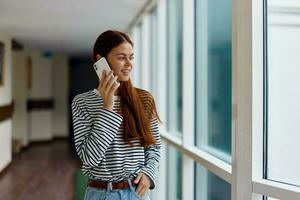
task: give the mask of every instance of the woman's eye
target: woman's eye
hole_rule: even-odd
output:
[[[120,57],[117,59],[122,60],[126,59],[124,58],[126,57]]]
[[[133,60],[134,58],[135,57],[130,57],[130,60]]]

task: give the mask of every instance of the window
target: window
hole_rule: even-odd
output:
[[[158,96],[156,94],[158,90],[157,78],[158,70],[158,54],[157,56],[158,48],[158,30],[157,7],[154,7],[150,12],[150,24],[149,22],[150,30],[149,40],[150,52],[149,59],[150,57],[150,74],[151,78],[150,79],[151,81],[150,86],[150,90],[151,90],[153,95],[156,96]]]
[[[197,146],[207,151],[228,162],[231,160],[231,112],[232,80],[231,76],[232,72],[231,57],[231,0],[225,0],[221,1],[215,0],[199,0],[195,1],[196,7],[196,53],[196,79],[196,133],[195,137]]]
[[[230,184],[211,173],[200,165],[196,164],[195,189],[195,200],[231,200],[231,188]]]
[[[140,72],[151,76],[150,90],[158,92],[159,100],[167,132],[173,135],[165,134],[165,128],[162,132],[165,141],[176,146],[167,145],[162,157],[163,169],[168,170],[159,177],[160,186],[155,195],[158,199],[165,200],[165,193],[168,200],[182,200],[186,199],[207,200],[251,199],[256,200],[269,199],[299,199],[299,179],[300,155],[298,148],[297,120],[300,116],[298,78],[300,62],[296,59],[300,48],[299,38],[299,1],[265,0],[261,1],[203,0],[160,0],[153,9],[145,9],[145,20],[137,20],[134,30],[137,33],[150,29],[142,39],[142,33],[138,38],[139,44],[135,46],[141,56],[139,59],[150,65],[151,73],[147,71]],[[190,108],[195,108],[189,117],[195,122],[187,120],[183,131],[182,122],[183,107],[182,102],[182,94],[195,95],[195,104],[191,107],[187,106],[185,112],[190,113]],[[183,80],[182,74],[185,61],[195,61],[192,71],[195,79]],[[190,86],[195,83],[195,89],[184,92],[182,85]],[[162,90],[156,85],[155,74],[159,75],[158,81],[163,84]],[[185,40],[182,33],[196,35],[190,40]],[[161,72],[154,63],[164,66],[166,61],[168,65]],[[232,115],[232,101],[236,106],[237,116]],[[141,54],[142,42],[150,42],[144,49],[145,51]],[[143,30],[140,30],[139,21],[143,21]],[[264,24],[264,16],[268,17],[268,23]],[[235,143],[231,145],[232,137],[233,133]],[[190,158],[182,157],[182,151]],[[231,166],[231,154],[235,161]],[[190,147],[190,142],[199,148]],[[233,145],[235,150],[234,155],[231,151]],[[194,165],[193,158],[199,162]],[[263,50],[263,41],[267,44]],[[195,132],[194,138],[189,134]],[[157,62],[157,57],[163,62]],[[234,133],[231,127],[235,127]],[[270,4],[265,6],[266,1]],[[267,8],[267,12],[262,12]]]
[[[293,2],[268,0],[267,49],[267,58],[265,79],[266,83],[265,92],[265,119],[266,123],[265,132],[266,136],[265,139],[267,152],[265,152],[265,178],[279,182],[287,183],[293,185],[300,186],[300,158],[299,143],[300,137],[299,132],[300,128],[299,124],[300,114],[300,93],[299,86],[300,62],[299,58],[300,46],[300,33],[299,8],[300,4],[299,1]]]
[[[168,145],[167,152],[167,179],[168,177],[167,192],[168,200],[181,200],[182,198],[182,158],[181,153],[176,150],[177,149],[170,145]]]
[[[142,83],[141,76],[141,72],[142,72],[141,68],[142,62],[142,42],[142,24],[140,23],[135,27],[134,32],[134,59],[133,73],[132,78],[135,85],[135,86],[140,87]]]
[[[168,107],[167,110],[167,129],[170,133],[175,135],[180,136],[182,129],[182,23],[183,19],[182,6],[182,0],[167,0],[167,82],[167,97],[166,99]]]

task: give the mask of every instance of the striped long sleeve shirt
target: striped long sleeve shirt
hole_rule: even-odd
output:
[[[153,135],[157,143],[144,148],[141,144],[140,140],[136,139],[131,139],[131,145],[126,143],[123,138],[123,127],[120,100],[120,96],[114,96],[114,105],[112,110],[105,109],[103,106],[103,100],[99,94],[98,90],[95,89],[75,96],[72,102],[72,110],[74,133],[75,148],[82,162],[82,170],[85,175],[94,180],[111,181],[120,181],[135,177],[141,172],[147,175],[151,181],[150,189],[155,188],[154,181],[158,172],[158,168],[160,159],[160,153],[161,143],[158,125],[158,121],[156,117],[152,117],[150,121],[151,129]],[[138,89],[140,95],[142,99],[145,94],[149,94],[148,92]]]

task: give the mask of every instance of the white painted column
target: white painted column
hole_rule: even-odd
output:
[[[232,0],[233,7],[232,20],[232,37],[233,57],[232,61],[233,65],[233,117],[232,150],[232,167],[231,192],[232,200],[250,200],[252,197],[252,30],[252,0]]]
[[[183,147],[189,147],[194,146],[195,130],[195,83],[195,55],[194,57],[195,49],[195,30],[194,23],[195,19],[194,8],[194,0],[184,0],[183,3],[183,68],[183,73],[182,77],[183,83],[183,92],[182,90],[183,98]],[[190,157],[184,154],[183,153],[182,162],[182,200],[189,200],[194,199],[195,169],[195,161]]]
[[[159,0],[157,4],[158,24],[158,46],[159,44],[158,51],[158,69],[157,80],[158,82],[157,101],[156,103],[158,112],[163,123],[160,127],[161,134],[166,132],[165,122],[166,124],[166,108],[167,104],[166,99],[166,94],[167,90],[166,85],[166,75],[167,71],[166,60],[166,0]],[[167,144],[164,140],[161,153],[161,165],[157,184],[158,186],[156,190],[157,194],[158,200],[166,200],[167,198],[167,151],[166,153]]]

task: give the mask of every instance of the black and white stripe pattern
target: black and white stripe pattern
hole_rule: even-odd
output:
[[[151,179],[152,183],[150,189],[154,189],[154,180],[157,173],[159,164],[161,143],[157,119],[154,116],[151,120],[151,127],[152,133],[157,142],[155,144],[145,148],[141,145],[140,141],[136,139],[132,140],[132,145],[128,145],[123,139],[122,135],[124,131],[122,121],[123,121],[120,104],[120,97],[114,95],[114,106],[112,111],[107,109],[103,108],[103,101],[97,90],[95,89],[91,91],[77,95],[72,102],[72,108],[75,146],[78,154],[83,163],[82,168],[83,173],[91,179],[94,179],[106,181],[118,181],[125,180],[128,178],[136,177],[139,172],[143,172]]]

